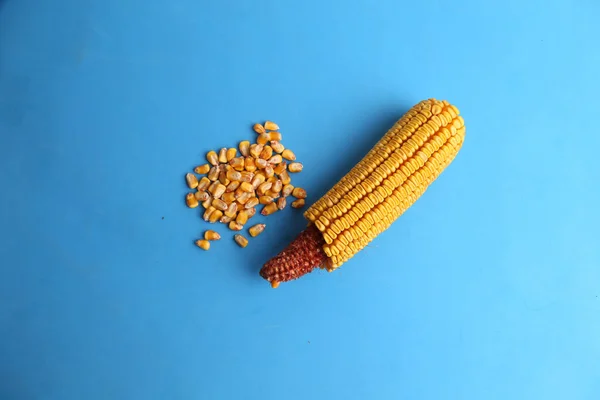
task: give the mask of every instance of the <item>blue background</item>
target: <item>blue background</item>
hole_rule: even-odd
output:
[[[600,399],[600,179],[598,122],[600,6],[597,0],[481,1],[361,1],[0,0],[0,399]],[[363,156],[393,122],[414,104],[427,97],[445,98],[458,106],[467,122],[467,140],[457,159],[414,207],[373,243],[334,274],[319,271],[274,290],[257,275],[262,262],[281,249],[305,224],[300,212],[290,209],[267,219],[268,229],[244,250],[235,246],[229,233],[206,254],[192,244],[208,226],[183,204],[185,173],[203,160],[204,152],[254,137],[249,124],[271,118],[282,126],[285,144],[294,149],[306,170],[293,178],[316,200]]]

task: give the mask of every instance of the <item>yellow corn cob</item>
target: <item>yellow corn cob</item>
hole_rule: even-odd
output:
[[[349,173],[344,176],[337,184],[303,214],[310,222],[307,231],[316,227],[322,236],[323,243],[321,248],[325,256],[310,255],[311,260],[320,260],[329,271],[336,269],[362,249],[389,226],[417,200],[455,157],[462,145],[465,135],[464,122],[457,108],[445,101],[430,99],[419,103],[404,115]],[[288,270],[301,263],[295,261],[286,265],[286,259],[281,254],[262,267],[261,275],[273,283],[296,278],[313,269],[283,273],[281,269]],[[310,239],[321,240],[312,233]]]

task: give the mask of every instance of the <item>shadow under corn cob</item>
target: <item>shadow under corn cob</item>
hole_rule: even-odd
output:
[[[420,102],[406,113],[367,154],[360,162],[320,199],[303,214],[309,221],[309,226],[283,251],[265,264],[259,274],[276,287],[282,282],[298,278],[318,267],[333,271],[352,257],[385,230],[419,198],[429,186],[454,159],[462,145],[465,135],[465,126],[457,108],[445,101],[431,99]]]

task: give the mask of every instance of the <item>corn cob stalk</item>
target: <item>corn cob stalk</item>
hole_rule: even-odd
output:
[[[465,134],[464,122],[457,108],[445,101],[430,99],[419,103],[404,115],[349,173],[304,213],[310,225],[283,251],[264,265],[259,274],[277,288],[279,283],[297,278],[320,266],[331,272],[348,260],[385,230],[419,198],[455,157],[462,145]]]

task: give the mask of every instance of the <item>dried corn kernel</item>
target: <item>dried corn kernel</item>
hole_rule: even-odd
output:
[[[226,202],[220,199],[214,198],[211,204],[211,205],[217,209],[222,211],[227,210],[228,206]]]
[[[243,229],[243,225],[240,224],[235,221],[231,221],[229,224],[229,228],[234,231],[240,231]]]
[[[207,199],[203,201],[202,205],[204,209],[209,209],[207,208],[211,207],[212,199],[209,195]]]
[[[256,133],[261,134],[267,133],[266,132],[266,131],[262,124],[256,123],[253,127],[253,129]]]
[[[239,205],[235,202],[231,202],[233,203],[229,204],[227,209],[224,214],[229,217],[233,217],[232,218],[237,216],[238,206]]]
[[[246,171],[242,171],[241,174],[241,181],[250,183],[254,177],[254,175],[252,172]]]
[[[253,179],[252,181],[252,185],[254,189],[257,189],[264,181],[265,183],[266,178],[265,176],[261,174],[257,174]]]
[[[236,197],[236,201],[241,204],[245,204],[253,195],[253,193],[249,192],[242,192],[241,194]]]
[[[258,169],[265,169],[268,164],[268,162],[264,159],[260,158],[256,158],[254,163]]]
[[[271,189],[265,192],[265,195],[268,196],[273,197],[271,198],[276,199],[281,196],[279,192],[276,192]]]
[[[249,152],[252,157],[257,158],[258,158],[263,149],[263,146],[259,144],[252,144],[251,146],[250,144],[250,148]]]
[[[224,170],[226,169],[221,169],[219,175],[219,182],[224,185],[227,186],[230,182],[228,178],[227,177],[227,171]]]
[[[277,179],[273,184],[271,190],[277,193],[279,193],[282,189],[283,188],[283,184],[281,180]]]
[[[263,224],[257,224],[249,228],[249,233],[252,237],[256,237],[257,236],[265,230],[266,224],[262,223]]]
[[[245,157],[249,155],[250,142],[248,141],[241,141],[238,146],[241,154]]]
[[[280,154],[276,154],[269,158],[268,160],[271,165],[276,165],[278,166],[283,160],[281,155]]]
[[[209,151],[206,156],[208,162],[214,166],[218,165],[218,157],[216,152],[214,151]]]
[[[219,198],[225,193],[226,187],[225,185],[219,183],[213,193],[213,197],[218,199]]]
[[[263,149],[259,155],[259,158],[266,160],[267,160],[271,157],[273,153],[273,149],[269,145],[265,145],[263,148]]]
[[[198,247],[206,251],[210,249],[210,242],[206,240],[198,240],[195,242]]]
[[[282,191],[282,196],[286,197],[293,193],[293,189],[294,191],[294,186],[290,184],[286,184],[288,185],[284,185]]]
[[[277,204],[273,202],[264,206],[261,212],[262,215],[267,216],[274,213],[274,212],[278,211],[278,209]]]
[[[185,177],[186,179],[187,184],[190,189],[194,189],[198,186],[198,182],[199,183],[197,178],[194,174],[190,173],[187,173]]]
[[[228,204],[230,204],[235,201],[235,194],[232,192],[225,192],[221,197],[222,200]]]
[[[280,141],[282,140],[282,136],[281,133],[277,132],[269,132],[268,136],[268,140],[271,141]]]
[[[275,174],[279,175],[285,171],[286,171],[287,167],[287,163],[285,162],[281,162],[273,168]]]
[[[199,203],[194,194],[190,193],[188,193],[185,198],[187,206],[190,208],[194,208],[198,207]]]
[[[219,176],[219,169],[217,166],[213,166],[209,171],[208,175],[207,176],[210,181],[217,181]]]
[[[238,214],[236,218],[236,222],[239,224],[244,225],[248,220],[248,215],[246,211],[245,210],[241,210]]]
[[[271,136],[268,134],[262,134],[258,136],[256,141],[258,145],[264,145],[269,142],[269,138]]]
[[[266,121],[264,125],[264,128],[267,130],[279,130],[279,126],[275,123],[271,121]]]
[[[270,144],[274,152],[279,154],[283,152],[285,149],[284,145],[281,142],[277,141],[271,141]]]
[[[205,211],[203,215],[203,219],[208,222],[213,212],[217,211],[213,206],[209,206]]]
[[[242,177],[241,173],[239,171],[233,170],[231,170],[226,173],[227,180],[228,179],[231,181],[240,181]]]
[[[242,182],[239,187],[242,191],[247,192],[252,192],[254,191],[254,187],[250,183],[246,182]]]
[[[286,207],[287,203],[286,198],[284,197],[280,197],[277,201],[277,207],[279,210],[283,210]]]
[[[266,191],[270,189],[272,187],[272,183],[270,182],[265,182],[261,184],[260,184],[256,190],[257,194],[260,196],[264,195]]]
[[[295,155],[290,149],[285,149],[281,154],[283,158],[288,160],[290,161],[294,161],[296,160],[296,156]]]
[[[235,148],[228,148],[226,154],[226,158],[227,162],[231,161],[232,159],[236,157],[237,153],[237,149]]]
[[[225,163],[228,161],[227,158],[226,153],[227,155],[227,149],[225,148],[221,148],[218,154],[218,161],[221,163]]]
[[[209,241],[220,240],[221,238],[220,234],[212,230],[208,230],[204,232],[204,239]]]
[[[203,191],[197,191],[194,195],[196,199],[200,202],[202,202],[208,199],[210,196],[207,192]]]
[[[274,199],[273,197],[265,195],[261,196],[260,195],[259,200],[260,204],[266,205],[272,203],[273,203]]]
[[[230,166],[231,164],[231,167],[238,171],[243,171],[245,163],[245,161],[244,157],[235,157],[237,158],[233,158],[229,163]]]
[[[243,236],[239,234],[234,235],[234,237],[235,242],[241,247],[244,248],[248,245],[248,240]]]
[[[248,216],[248,218],[252,218],[256,213],[256,208],[253,207],[253,208],[246,209],[246,212]]]
[[[208,172],[210,169],[210,165],[208,164],[202,164],[204,165],[197,166],[194,170],[195,173],[202,175],[208,173]]]
[[[306,192],[303,188],[297,187],[293,189],[292,194],[295,197],[299,199],[304,199],[307,197],[307,193]]]
[[[294,173],[301,172],[303,168],[303,164],[302,164],[298,162],[293,162],[289,164],[288,171]]]
[[[265,176],[268,178],[274,176],[274,170],[272,166],[271,165],[267,165],[264,169]]]
[[[279,177],[284,185],[290,184],[291,180],[287,171],[283,171],[283,172],[279,174]]]
[[[231,222],[232,221],[232,217],[226,216],[228,215],[223,215],[219,221],[220,223],[227,224]]]
[[[218,222],[223,215],[223,212],[220,210],[215,210],[210,214],[209,221],[210,223],[214,223]]]
[[[250,156],[245,158],[245,170],[251,172],[257,171],[256,170],[257,168],[255,164],[254,160],[255,159]]]
[[[291,204],[292,207],[297,209],[300,208],[304,207],[305,203],[305,200],[303,199],[298,199],[294,201]]]
[[[199,182],[198,187],[197,185],[197,190],[202,191],[206,190],[209,186],[211,182],[207,177],[202,177]]]
[[[239,186],[241,182],[237,181],[234,181],[230,182],[226,189],[226,192],[234,192]]]
[[[248,209],[254,207],[259,203],[259,199],[255,197],[251,197],[244,205],[246,209]]]

